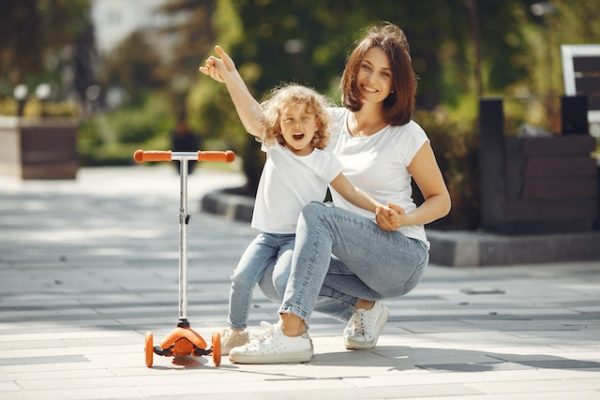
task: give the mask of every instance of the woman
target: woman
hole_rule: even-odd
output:
[[[350,349],[373,348],[389,314],[380,299],[403,295],[414,288],[421,278],[428,261],[428,244],[423,225],[447,215],[450,209],[450,197],[426,135],[411,118],[415,103],[416,77],[412,67],[408,43],[402,30],[393,24],[385,24],[370,29],[348,58],[342,79],[343,107],[331,109],[330,116],[332,138],[330,146],[343,165],[345,174],[353,184],[380,202],[388,202],[388,207],[375,214],[378,226],[360,210],[346,202],[332,189],[335,206],[312,202],[304,208],[297,225],[295,245],[290,274],[280,309],[279,321],[256,340],[231,350],[229,359],[238,363],[306,362],[313,356],[313,347],[307,331],[307,322],[315,307],[348,322],[343,334],[346,347]],[[209,58],[205,71],[218,80],[219,71],[235,69],[230,58],[222,52],[222,60]],[[411,179],[415,181],[426,200],[417,208],[411,197]],[[261,116],[257,107],[248,106],[244,114],[260,126]]]

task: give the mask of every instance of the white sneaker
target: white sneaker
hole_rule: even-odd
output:
[[[375,347],[379,336],[389,316],[389,312],[386,306],[378,300],[370,310],[357,309],[352,316],[344,330],[344,342],[347,349],[370,349]]]
[[[229,353],[229,358],[233,363],[252,364],[289,363],[304,362],[309,361],[314,353],[312,342],[307,333],[294,337],[285,336],[278,325],[270,325],[263,333],[251,339],[249,343],[240,347],[233,348]]]
[[[235,330],[230,328],[226,328],[220,331],[221,337],[221,355],[228,355],[231,349],[235,347],[241,346],[249,342],[249,333],[246,331]]]

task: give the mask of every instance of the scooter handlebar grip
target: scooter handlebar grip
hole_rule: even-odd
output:
[[[231,162],[235,160],[235,153],[230,150],[225,151],[198,151],[198,155],[197,160],[200,161],[227,162]]]
[[[153,162],[172,161],[172,151],[145,151],[140,149],[135,151],[133,156],[134,160],[138,163],[149,162]]]

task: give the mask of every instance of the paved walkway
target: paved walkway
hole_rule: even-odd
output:
[[[177,242],[178,178],[171,168],[165,167],[82,169],[76,182],[22,182],[0,177],[0,399],[97,399],[128,398],[227,399],[383,399],[600,399],[600,262],[464,269],[430,266],[422,283],[410,295],[385,302],[392,311],[377,348],[371,351],[346,351],[342,343],[340,323],[316,313],[311,328],[317,354],[309,364],[244,366],[223,361],[221,368],[213,368],[211,359],[190,360],[175,366],[169,358],[155,357],[154,369],[144,367],[143,343],[145,330],[152,330],[158,341],[173,328],[177,318]],[[195,212],[190,225],[189,317],[194,327],[208,339],[212,331],[223,326],[227,310],[228,278],[247,243],[254,235],[249,225]],[[200,170],[191,177],[190,198],[191,212],[197,211],[201,194],[219,187],[236,186],[243,181],[237,174]],[[277,308],[256,291],[250,323],[257,326],[261,320],[273,320]]]

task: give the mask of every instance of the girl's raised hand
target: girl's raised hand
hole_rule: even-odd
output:
[[[236,71],[234,62],[228,54],[219,46],[215,46],[215,50],[217,54],[220,58],[215,57],[211,56],[205,61],[205,65],[199,67],[199,71],[209,76],[216,81],[220,82],[224,82],[227,74],[231,74]]]

